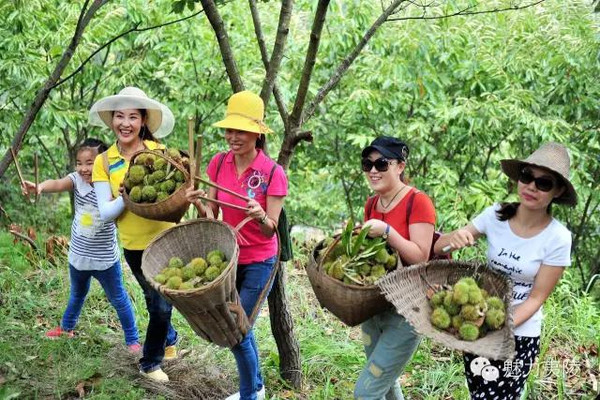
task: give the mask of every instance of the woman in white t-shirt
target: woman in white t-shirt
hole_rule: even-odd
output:
[[[512,303],[514,307],[513,317],[515,329],[516,353],[513,360],[487,360],[472,354],[464,353],[465,370],[471,397],[475,399],[518,399],[539,350],[542,317],[542,305],[551,293],[564,272],[564,268],[570,265],[571,233],[567,228],[551,216],[550,210],[553,203],[574,206],[576,202],[576,193],[569,179],[570,160],[566,147],[556,143],[546,143],[525,160],[501,160],[502,171],[517,183],[520,202],[495,204],[487,208],[465,227],[444,235],[435,244],[435,252],[440,253],[450,245],[451,251],[474,244],[477,239],[483,235],[487,237],[488,245],[487,258],[489,267],[507,275],[513,282]],[[481,365],[489,365],[497,370],[499,375],[482,373]]]

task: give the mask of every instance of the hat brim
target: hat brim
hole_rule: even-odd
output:
[[[244,131],[261,134],[273,133],[273,131],[264,124],[261,125],[254,121],[240,115],[227,115],[226,118],[211,125],[214,127]]]
[[[372,145],[367,147],[362,151],[361,156],[364,158],[368,157],[368,155],[374,151],[375,151],[379,152],[382,156],[388,159],[394,159],[404,161],[404,159],[400,158],[395,154],[384,147],[379,146],[375,145]]]
[[[169,108],[161,103],[152,99],[137,96],[123,95],[112,95],[104,98],[95,103],[91,108],[89,114],[89,124],[97,126],[106,126],[112,129],[112,119],[114,111],[128,109],[145,109],[147,114],[146,117],[146,125],[156,138],[161,138],[170,134],[174,126],[174,118],[173,114]]]
[[[505,159],[500,161],[502,170],[508,177],[516,182],[518,180],[520,172],[524,166],[530,166],[543,169],[549,171],[563,183],[565,190],[562,195],[555,199],[554,202],[558,204],[565,204],[571,206],[575,206],[577,201],[577,195],[572,183],[561,174],[548,168],[548,167],[520,160],[512,159]]]

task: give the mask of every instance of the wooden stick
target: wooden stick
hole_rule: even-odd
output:
[[[244,207],[226,202],[210,198],[206,196],[199,196],[199,199],[201,199],[218,204],[224,206],[228,207],[242,211],[249,211],[249,208]]]
[[[196,168],[194,174],[196,176],[201,176],[202,172],[201,168],[202,154],[203,136],[202,132],[200,132],[197,138],[196,145]]]
[[[194,140],[194,118],[190,116],[187,122],[188,131],[189,161],[190,168],[189,172],[191,176],[192,187],[196,188],[195,187],[195,169],[196,171],[195,163]]]
[[[196,180],[207,185],[215,188],[231,195],[245,201],[249,201],[252,200],[248,197],[247,197],[235,192],[223,187],[208,180],[204,179],[199,176],[195,176]]]
[[[18,176],[22,185],[24,185],[24,180],[18,161],[16,154],[13,148],[11,146],[10,149],[14,162],[16,170],[17,170]]]
[[[18,176],[20,180],[21,185],[25,187],[25,182],[17,159],[16,154],[14,150],[11,145],[10,149]],[[30,200],[29,193],[26,189],[25,194],[25,195],[29,203]]]
[[[35,188],[36,190],[34,202],[37,204],[39,197],[38,191],[39,177],[39,165],[38,154],[36,151],[34,154],[34,168],[35,184]]]

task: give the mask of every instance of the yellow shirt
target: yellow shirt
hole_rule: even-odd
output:
[[[161,232],[175,225],[174,223],[151,220],[139,216],[125,209],[116,221],[120,239],[123,247],[130,250],[144,250],[153,239]],[[107,151],[109,169],[109,173],[106,172],[102,154],[99,154],[95,159],[93,168],[92,179],[93,182],[109,182],[111,187],[111,191],[114,198],[119,196],[119,189],[122,182],[129,167],[129,162],[122,157],[115,142]],[[164,148],[164,146],[153,141],[144,141],[145,147],[151,150]]]

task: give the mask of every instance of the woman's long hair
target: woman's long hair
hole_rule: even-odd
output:
[[[153,136],[152,132],[147,127],[146,123],[144,123],[144,124],[140,130],[139,135],[139,136],[142,140],[148,140],[153,141],[159,144],[159,140]],[[147,113],[147,109],[139,109],[143,119],[146,120]]]

